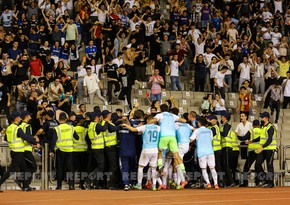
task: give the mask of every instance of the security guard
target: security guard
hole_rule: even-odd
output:
[[[84,183],[86,189],[91,189],[92,187],[91,183],[94,181],[94,185],[96,189],[99,189],[99,180],[103,179],[103,173],[105,169],[105,159],[104,146],[105,148],[104,135],[105,132],[108,128],[108,123],[103,123],[105,124],[101,125],[101,111],[97,110],[97,111],[90,113],[90,118],[92,122],[89,124],[88,131],[89,140],[91,141],[91,154],[92,158],[96,161],[96,166],[94,166],[92,172],[91,171],[85,181],[85,185]]]
[[[81,190],[85,189],[84,184],[84,178],[86,177],[87,169],[88,157],[87,150],[88,146],[86,141],[87,129],[83,127],[84,119],[82,115],[77,115],[76,118],[77,124],[74,128],[75,131],[79,137],[79,140],[75,140],[73,137],[73,163],[74,173],[79,173],[80,185]]]
[[[240,150],[238,140],[236,133],[232,130],[231,134],[232,142],[232,161],[230,165],[231,165],[231,168],[234,178],[236,184],[239,184],[238,175],[239,171],[237,169],[238,163],[240,152]]]
[[[24,155],[26,163],[27,169],[31,174],[28,179],[28,184],[31,184],[32,178],[33,173],[37,170],[37,167],[35,159],[32,152],[32,145],[26,141],[24,141],[25,146],[24,150],[25,149]],[[21,114],[22,120],[22,122],[19,127],[24,131],[24,133],[30,136],[32,136],[32,128],[30,124],[29,124],[31,121],[32,120],[31,115],[32,114],[27,111],[23,111]],[[32,191],[36,189],[31,187]]]
[[[263,186],[263,181],[267,182],[264,186],[266,188],[273,188],[274,186],[274,168],[273,163],[274,153],[277,147],[276,136],[276,130],[274,126],[269,120],[270,116],[268,112],[264,112],[260,114],[260,115],[262,127],[261,126],[260,142],[260,146],[257,150],[258,155],[256,160],[255,169],[258,175],[257,179],[258,185],[259,186]],[[268,173],[265,175],[262,165],[264,161],[265,159],[267,163],[267,169]],[[264,180],[266,177],[266,181]]]
[[[245,136],[238,136],[238,139],[241,141],[246,141],[246,144],[248,144],[248,156],[246,161],[244,165],[243,171],[242,182],[240,185],[240,187],[247,187],[248,185],[248,174],[249,170],[252,165],[256,160],[257,154],[257,150],[260,146],[260,142],[259,144],[261,131],[260,127],[260,123],[259,120],[254,120],[252,124],[254,128],[247,132]]]
[[[105,110],[101,113],[103,118],[102,125],[103,127],[107,122],[108,124],[108,129],[104,132],[103,133],[105,145],[105,155],[106,161],[108,164],[108,171],[112,174],[108,177],[110,177],[108,184],[108,188],[112,190],[116,189],[117,183],[118,158],[117,143],[117,133],[120,129],[119,126],[115,126],[111,121],[111,113],[107,110]]]
[[[24,154],[25,150],[25,146],[24,141],[26,141],[32,144],[37,145],[37,147],[41,147],[40,146],[34,138],[30,136],[25,134],[22,129],[18,126],[20,124],[21,120],[21,116],[19,112],[13,112],[11,116],[12,120],[12,124],[11,124],[7,127],[6,134],[6,140],[10,149],[11,158],[12,160],[11,165],[8,171],[1,177],[0,182],[0,186],[10,177],[10,173],[14,173],[18,171],[22,172],[23,179],[21,179],[22,183],[22,187],[23,191],[31,191],[31,188],[29,186],[28,182],[27,177],[25,174],[26,170],[27,172]],[[1,188],[0,187],[0,192],[2,192]]]
[[[226,113],[221,116],[222,125],[221,128],[221,135],[222,155],[222,162],[223,170],[225,173],[225,175],[226,185],[230,187],[234,187],[235,185],[231,169],[231,165],[233,153],[233,144],[232,133],[235,133],[232,131],[232,127],[229,123],[230,118],[230,114]]]
[[[222,172],[221,160],[222,158],[222,151],[221,140],[220,129],[217,123],[218,121],[217,116],[213,115],[210,115],[208,118],[209,124],[210,126],[208,127],[212,130],[213,136],[213,146],[215,158],[216,170],[218,174]],[[223,176],[218,178],[219,182],[219,187],[224,187]]]
[[[74,190],[73,166],[73,138],[74,138],[79,141],[79,137],[77,134],[74,130],[73,126],[66,124],[67,118],[67,114],[63,112],[62,111],[59,115],[59,123],[61,124],[54,128],[54,131],[51,144],[50,150],[52,155],[55,148],[56,152],[56,163],[57,185],[56,190],[61,190],[62,188],[62,181],[64,178],[64,174],[66,171],[68,179],[69,183],[69,190]]]

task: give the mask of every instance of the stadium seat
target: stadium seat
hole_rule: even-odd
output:
[[[194,98],[197,100],[201,100],[207,95],[203,92],[194,92]]]
[[[190,99],[179,99],[178,101],[178,105],[181,106],[186,107],[190,106]]]
[[[171,95],[170,92],[171,91],[162,91],[162,93],[161,94],[163,99],[169,99]]]
[[[194,93],[191,91],[182,91],[182,95],[183,99],[193,99],[194,97]]]
[[[174,99],[177,99],[175,100],[182,98],[182,92],[180,91],[171,91],[170,93],[172,97],[173,95]]]
[[[197,107],[199,107],[200,108],[202,103],[201,99],[191,99],[190,104],[190,106]]]

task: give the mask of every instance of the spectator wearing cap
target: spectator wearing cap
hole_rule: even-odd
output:
[[[260,146],[257,150],[258,155],[257,155],[255,167],[256,173],[258,174],[257,181],[258,186],[263,186],[266,188],[273,188],[274,186],[274,167],[273,162],[275,150],[277,149],[277,143],[276,138],[277,138],[276,134],[276,130],[274,126],[269,120],[270,120],[270,116],[268,112],[264,112],[260,114],[260,115],[262,127],[261,126],[260,142]],[[267,166],[267,170],[266,177],[262,165],[266,159]]]
[[[11,104],[10,99],[10,94],[7,89],[7,86],[3,84],[3,81],[0,77],[0,113],[3,109],[5,113],[8,120],[9,124],[11,123],[11,119],[9,109]]]
[[[110,122],[111,120],[111,114],[112,113],[107,110],[103,110],[101,114],[102,114],[103,120],[101,123],[103,127],[107,122],[108,124],[108,129],[104,132],[103,133],[105,145],[105,156],[107,160],[108,158],[108,170],[111,174],[108,184],[109,189],[116,189],[117,181],[118,158],[117,143],[118,145],[117,138],[117,133],[120,129],[119,126],[115,126],[114,124]]]
[[[63,112],[62,111],[59,115],[59,121],[60,125],[56,126],[54,129],[53,135],[50,146],[50,150],[51,154],[55,151],[56,151],[56,165],[57,181],[57,185],[56,190],[61,190],[62,188],[62,181],[65,177],[64,174],[66,174],[68,179],[69,186],[69,190],[75,190],[74,186],[73,167],[73,137],[75,140],[79,140],[79,137],[75,131],[73,127],[73,126],[66,124],[67,118],[67,114]]]
[[[37,169],[36,161],[33,155],[32,150],[32,145],[26,141],[24,141],[25,146],[24,150],[25,150],[24,154],[27,170],[28,172],[29,170],[30,174],[28,178],[28,184],[30,185],[32,180],[32,176],[33,174]],[[20,125],[19,126],[23,131],[25,134],[32,137],[33,136],[31,124],[30,125],[32,119],[31,115],[32,114],[27,111],[23,111],[21,114],[22,121]],[[39,141],[38,137],[35,137],[36,140]],[[34,189],[36,188],[31,188]]]
[[[230,119],[230,114],[226,113],[224,113],[221,117],[221,121],[222,123],[220,131],[221,138],[222,154],[222,166],[223,170],[225,173],[225,181],[228,183],[225,185],[232,187],[235,185],[234,179],[232,173],[231,166],[233,162],[234,164],[233,157],[233,148],[235,143],[234,142],[233,136],[234,132],[232,131],[232,127],[229,123]]]
[[[266,91],[263,97],[263,101],[265,101],[267,95],[270,93],[270,97],[269,106],[271,110],[271,115],[273,115],[275,109],[276,113],[275,123],[278,123],[280,111],[281,103],[283,103],[283,89],[278,80],[277,82],[276,80],[275,84],[270,86]]]
[[[245,141],[245,145],[246,143],[248,146],[248,153],[246,161],[244,165],[242,178],[242,182],[240,185],[240,187],[247,187],[248,185],[248,173],[252,164],[256,161],[257,155],[257,150],[260,146],[260,142],[259,144],[261,132],[260,123],[257,119],[252,122],[253,129],[249,130],[244,136],[238,136],[238,139],[241,141]]]
[[[92,187],[91,185],[94,180],[96,188],[99,188],[99,182],[103,177],[103,175],[101,176],[105,170],[105,154],[104,150],[105,146],[104,137],[103,133],[107,131],[108,127],[108,123],[103,123],[103,125],[100,123],[102,114],[100,110],[95,112],[89,113],[89,117],[91,121],[88,127],[88,136],[91,143],[91,148],[92,158],[96,160],[97,163],[92,166],[92,164],[89,165],[92,171],[90,172],[88,176],[85,180],[84,183],[84,187],[87,189],[91,189]]]
[[[32,137],[28,135],[27,136],[19,126],[20,123],[22,119],[21,120],[21,115],[18,111],[14,111],[11,116],[12,122],[7,128],[6,133],[6,140],[10,149],[11,159],[12,159],[10,167],[8,171],[1,177],[0,182],[0,186],[10,177],[11,173],[16,173],[14,172],[20,171],[22,175],[20,176],[28,176],[24,173],[28,171],[26,165],[24,151],[25,153],[25,146],[24,141],[26,141],[39,147],[39,145],[36,140]],[[24,177],[24,179],[19,183],[23,185],[21,187],[23,191],[31,191],[31,188],[29,186],[28,181],[26,177]],[[0,192],[2,192],[1,187],[0,188]]]

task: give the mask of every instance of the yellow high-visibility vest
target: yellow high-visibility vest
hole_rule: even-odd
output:
[[[229,147],[227,148],[232,148],[232,136],[231,132],[232,134],[232,130],[231,128],[228,132],[226,137],[221,137],[221,142],[222,148]],[[220,131],[223,132],[224,128],[224,124],[223,126],[222,124],[221,129]]]
[[[96,127],[98,123],[94,122],[91,122],[88,129],[88,135],[92,143],[91,146],[92,149],[104,149],[105,145],[104,139],[103,132],[100,132],[98,135],[96,132]]]
[[[216,135],[214,136],[213,137],[213,147],[214,151],[218,151],[222,149],[221,144],[221,139],[220,130],[217,124],[211,127],[214,127],[216,131]]]
[[[268,138],[268,131],[272,126],[274,130],[274,135],[273,135],[271,144],[264,148],[264,150],[275,150],[277,148],[276,135],[276,130],[273,124],[269,123],[268,124],[267,126],[263,126],[261,129],[260,142],[261,145],[264,145],[266,142]]]
[[[79,137],[79,139],[77,140],[73,138],[73,151],[76,152],[83,152],[87,151],[87,144],[85,140],[86,135],[87,133],[87,129],[82,126],[75,126],[74,129],[75,131]]]
[[[19,127],[22,129],[25,134],[26,134],[28,126],[30,128],[30,132],[32,135],[32,130],[31,126],[28,125],[30,124],[23,122],[22,122]],[[32,152],[32,146],[29,142],[25,141],[24,140],[25,147],[25,151],[29,151]]]
[[[11,151],[18,152],[24,152],[25,150],[25,146],[24,142],[22,138],[18,138],[17,135],[19,127],[17,125],[13,124],[12,124],[7,127],[6,133],[8,145],[11,150]]]
[[[61,124],[54,128],[56,130],[57,136],[56,149],[59,149],[64,152],[73,152],[73,138],[74,130],[73,126],[69,125],[64,123],[65,124]]]
[[[250,140],[254,141],[253,140],[258,138],[259,136],[260,138],[261,133],[261,129],[259,128],[254,128],[250,130]],[[256,151],[257,149],[261,147],[260,142],[253,142],[254,143],[250,143],[248,146],[248,152],[252,151]]]
[[[117,133],[115,132],[110,132],[107,130],[104,132],[103,133],[105,144],[106,147],[117,145]],[[106,122],[107,121],[102,121],[101,125],[104,126]],[[112,123],[109,123],[114,126],[116,126]]]

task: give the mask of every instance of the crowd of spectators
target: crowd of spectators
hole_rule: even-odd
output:
[[[20,111],[27,110],[37,116],[37,112],[46,103],[69,113],[73,103],[89,102],[94,105],[95,94],[105,105],[114,103],[114,99],[126,100],[132,110],[131,94],[133,85],[141,86],[141,82],[147,82],[151,89],[150,101],[161,99],[161,91],[168,90],[183,90],[182,76],[192,77],[195,91],[209,91],[214,94],[207,99],[206,109],[221,114],[225,109],[225,92],[238,92],[245,89],[251,93],[270,94],[265,97],[265,107],[270,106],[272,110],[280,108],[284,95],[283,109],[289,102],[289,62],[288,45],[290,21],[289,1],[285,0],[246,1],[212,0],[181,1],[171,0],[164,2],[144,0],[121,0],[69,0],[9,1],[3,0],[0,20],[1,90],[0,103],[9,118],[10,97],[16,96],[16,109]],[[273,95],[276,83],[282,93]],[[241,104],[240,108],[250,113],[248,106]],[[149,79],[146,74],[152,75]]]

